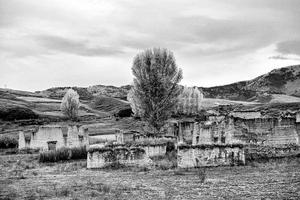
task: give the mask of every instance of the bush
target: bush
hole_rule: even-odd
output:
[[[78,147],[70,149],[71,151],[71,159],[85,159],[87,158],[87,154],[86,147],[84,146],[82,147]]]
[[[43,152],[40,153],[39,160],[41,162],[54,162],[70,160],[82,159],[86,159],[87,157],[87,152],[85,147],[77,147],[73,148],[62,148],[55,150]]]
[[[13,148],[17,148],[18,146],[18,140],[16,138],[9,136],[0,136],[0,149]]]

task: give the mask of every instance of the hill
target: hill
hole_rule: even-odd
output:
[[[222,86],[210,87],[209,88],[201,87],[205,97],[210,98],[216,98],[232,100],[245,101],[255,101],[264,103],[274,101],[280,102],[284,102],[287,98],[289,102],[290,98],[297,102],[297,99],[288,96],[300,97],[300,65],[296,65],[292,66],[282,68],[275,69],[268,73],[251,80],[238,82]],[[276,94],[285,95],[286,98],[279,98],[280,97],[272,94]]]

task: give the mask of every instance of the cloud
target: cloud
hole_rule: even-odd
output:
[[[72,66],[68,79],[68,84],[82,83],[87,84],[107,82],[115,85],[126,84],[132,79],[130,69],[133,57],[144,49],[154,47],[164,47],[173,51],[179,66],[184,70],[184,82],[202,86],[217,85],[252,78],[266,72],[275,66],[280,67],[295,63],[299,54],[300,26],[300,0],[294,0],[257,0],[191,0],[187,1],[179,0],[147,0],[143,1],[135,0],[116,0],[112,1],[96,0],[85,1],[79,0],[0,0],[0,88],[3,82],[32,90],[34,86],[29,86],[25,77],[30,80],[35,77],[42,77],[44,72],[50,79],[41,78],[36,87],[46,87],[54,82],[58,85],[64,82],[48,71],[58,71],[64,66]],[[86,79],[89,74],[95,74],[95,70],[99,70],[94,78]],[[81,77],[83,68],[86,76]]]
[[[281,53],[286,55],[287,54],[292,54],[300,56],[300,40],[287,40],[289,41],[284,41],[277,44],[277,51]]]
[[[277,56],[272,56],[268,57],[269,59],[280,60],[300,60],[300,58],[291,57],[280,55],[275,55]]]
[[[42,46],[50,50],[59,51],[67,53],[79,55],[84,56],[101,56],[116,55],[122,53],[123,53],[123,51],[109,46],[102,46],[89,44],[89,42],[85,40],[74,40],[61,37],[58,36],[43,35],[35,37],[37,42]]]

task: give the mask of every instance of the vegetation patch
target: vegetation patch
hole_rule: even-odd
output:
[[[19,120],[28,119],[34,119],[38,118],[38,115],[34,113],[31,109],[23,107],[11,107],[7,108],[1,108],[0,111],[0,119],[4,120],[5,121]]]
[[[82,159],[86,159],[87,158],[87,154],[86,147],[76,147],[74,148],[61,148],[56,150],[50,151],[41,152],[39,156],[39,161],[42,162],[54,162],[70,160]]]
[[[18,147],[18,140],[14,137],[6,135],[2,136],[1,134],[0,139],[0,149],[16,148]]]
[[[208,144],[194,145],[182,144],[178,146],[178,149],[191,149],[189,148],[197,149],[205,149],[210,148],[208,149],[215,148],[227,148],[225,147],[233,148],[237,147],[239,148],[243,148],[244,146],[244,144]]]

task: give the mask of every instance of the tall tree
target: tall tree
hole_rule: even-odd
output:
[[[142,116],[142,113],[143,111],[140,105],[141,105],[138,98],[136,97],[134,88],[131,88],[128,93],[127,98],[127,99],[130,104],[134,117],[138,117]]]
[[[139,112],[141,118],[148,122],[153,129],[155,133],[159,133],[160,130],[164,125],[166,121],[170,116],[176,105],[178,98],[177,98],[180,93],[180,88],[178,84],[182,78],[182,71],[176,66],[175,59],[172,52],[166,49],[155,48],[146,50],[135,57],[132,68],[132,72],[134,76],[134,80],[133,95],[142,111],[143,112]]]
[[[76,119],[78,115],[78,111],[80,106],[79,97],[78,93],[72,89],[69,89],[66,93],[62,100],[61,107],[61,109],[62,113],[72,120],[74,120]]]

